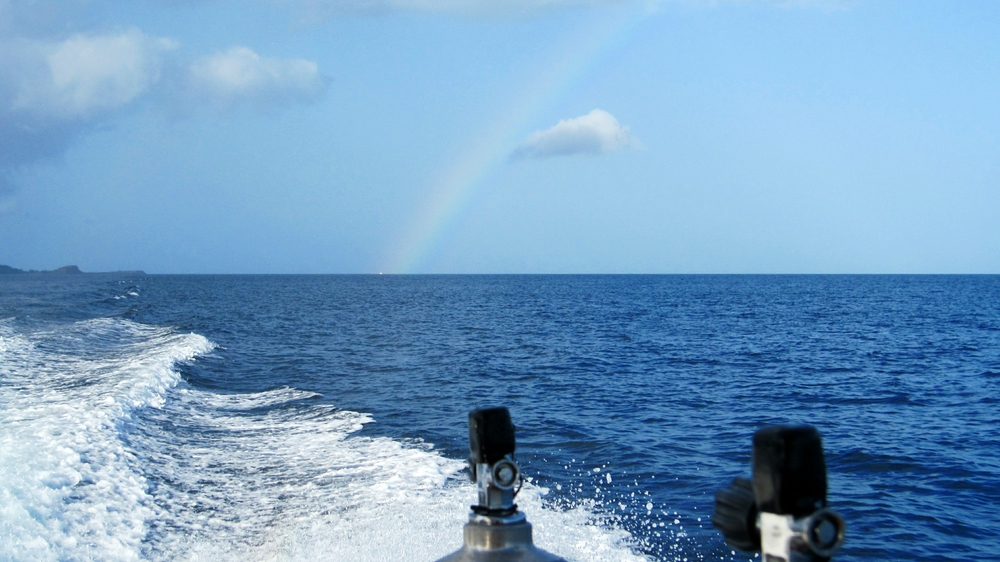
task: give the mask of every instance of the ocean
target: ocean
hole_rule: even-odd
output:
[[[127,274],[0,275],[0,560],[258,560],[431,561],[459,548],[474,490],[465,470],[468,412],[480,406],[508,406],[517,429],[517,459],[529,480],[516,500],[534,526],[536,545],[574,561],[683,561],[756,559],[728,547],[710,524],[715,491],[749,472],[752,433],[770,424],[816,425],[823,437],[829,476],[829,503],[847,522],[846,544],[835,560],[996,560],[1000,544],[1000,276],[184,276]]]

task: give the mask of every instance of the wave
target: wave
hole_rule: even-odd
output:
[[[97,319],[28,334],[15,333],[8,322],[0,324],[0,507],[0,558],[22,560],[101,558],[111,560],[135,560],[145,536],[145,523],[152,515],[144,478],[131,467],[132,454],[118,439],[136,409],[162,406],[167,389],[176,385],[180,379],[173,365],[209,351],[212,346],[204,337],[112,319]]]
[[[205,337],[119,319],[97,319],[29,333],[17,333],[8,319],[0,325],[0,559],[35,560],[99,559],[103,560],[170,559],[207,560],[434,560],[461,546],[461,528],[476,491],[462,473],[463,461],[446,458],[422,441],[355,435],[373,416],[335,408],[313,393],[287,388],[248,394],[225,394],[196,388],[183,382],[177,366],[211,352],[215,346]],[[645,560],[631,551],[631,537],[584,502],[558,508],[545,503],[547,489],[527,483],[517,500],[535,527],[536,544],[572,560],[618,561]]]

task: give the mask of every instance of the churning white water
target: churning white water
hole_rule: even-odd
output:
[[[443,457],[425,442],[352,435],[373,419],[365,414],[335,409],[311,393],[285,387],[255,394],[228,394],[197,389],[183,382],[176,366],[212,352],[214,345],[204,337],[118,319],[96,319],[20,333],[11,320],[0,320],[0,559],[7,560],[352,560],[433,560],[461,546],[461,527],[476,493],[461,472],[463,461]],[[583,504],[565,510],[544,505],[545,489],[527,484],[517,501],[535,527],[536,544],[572,560],[621,561],[645,559],[629,550],[629,536]]]

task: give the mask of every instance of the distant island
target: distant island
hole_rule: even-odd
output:
[[[81,274],[98,273],[96,272],[82,272],[77,265],[73,265],[64,266],[53,270],[23,270],[5,265],[0,265],[0,274],[32,274],[36,273],[47,274]],[[145,272],[138,270],[129,270],[125,271],[101,272],[100,273],[130,274],[137,275],[145,275]]]

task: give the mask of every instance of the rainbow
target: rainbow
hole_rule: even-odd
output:
[[[459,158],[444,169],[431,184],[430,193],[392,249],[379,271],[393,273],[426,273],[430,266],[429,257],[446,242],[447,229],[465,209],[476,190],[498,167],[507,163],[509,154],[537,121],[539,114],[556,105],[585,74],[587,70],[629,35],[649,12],[647,8],[641,11],[617,9],[590,19],[555,48],[543,68],[510,108],[483,130]]]

